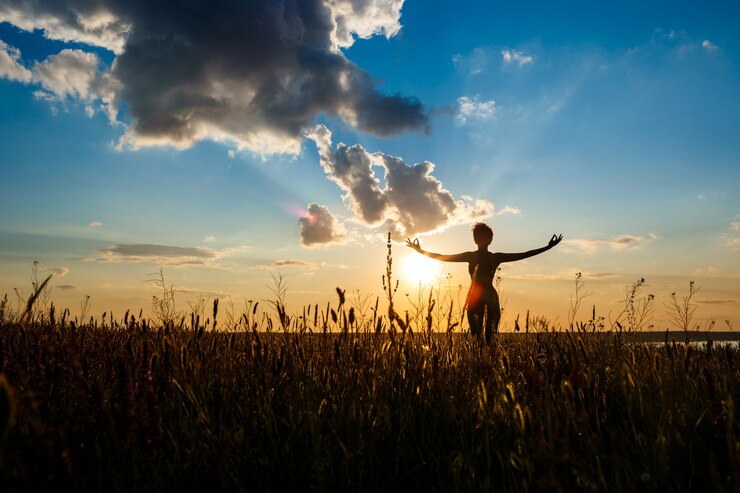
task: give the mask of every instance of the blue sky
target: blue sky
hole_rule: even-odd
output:
[[[334,168],[340,142],[403,159],[408,166],[428,160],[436,165],[431,174],[454,200],[486,201],[493,205],[486,220],[495,230],[494,250],[515,251],[543,246],[552,233],[564,233],[565,241],[555,250],[503,270],[511,317],[526,308],[562,322],[566,317],[574,272],[584,272],[593,300],[604,314],[618,314],[625,286],[644,276],[647,291],[657,295],[656,321],[666,320],[663,305],[672,291],[685,292],[690,279],[702,286],[698,316],[739,323],[740,177],[740,46],[738,5],[728,2],[693,3],[683,2],[596,4],[592,2],[509,4],[494,2],[403,2],[399,32],[379,34],[341,48],[342,56],[370,75],[380,93],[418,98],[428,118],[429,133],[413,128],[382,135],[320,110],[309,121],[326,125],[336,157],[320,161],[317,143],[298,134],[299,152],[261,153],[252,143],[206,134],[184,148],[162,145],[118,148],[122,136],[139,123],[130,110],[138,103],[119,91],[117,122],[111,123],[91,82],[89,99],[75,93],[60,96],[59,79],[43,78],[42,63],[66,49],[96,54],[99,74],[107,72],[118,55],[98,42],[61,41],[42,26],[8,14],[13,2],[0,0],[0,47],[16,65],[0,65],[0,249],[0,294],[27,285],[32,260],[57,273],[55,299],[75,307],[84,294],[91,294],[96,310],[149,307],[152,293],[148,275],[163,266],[168,279],[182,290],[181,303],[200,293],[237,299],[265,297],[270,271],[287,274],[293,305],[330,299],[335,285],[379,294],[385,254],[379,223],[366,220]],[[430,229],[401,226],[400,233],[420,235],[423,246],[445,252],[471,249],[469,223],[484,218],[458,206]],[[324,206],[336,220],[334,241],[306,246],[299,220],[313,202]],[[120,245],[174,246],[185,250],[156,250],[136,257]],[[400,268],[409,252],[398,244],[399,273],[408,293],[417,282]],[[397,204],[383,219],[407,212],[416,219],[422,208]],[[445,266],[456,283],[466,284],[465,266]],[[123,87],[136,86],[129,73]],[[19,81],[19,65],[29,73]],[[382,21],[362,18],[369,26]],[[375,176],[385,186],[379,167]],[[249,74],[250,59],[241,67]]]

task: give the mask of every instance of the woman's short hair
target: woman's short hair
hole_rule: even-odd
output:
[[[472,229],[474,240],[477,245],[487,245],[491,243],[493,238],[493,232],[491,228],[486,224],[482,222],[476,222],[472,227]]]

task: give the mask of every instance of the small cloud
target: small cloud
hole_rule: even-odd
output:
[[[731,239],[727,239],[726,242],[727,246],[734,247],[740,247],[740,238],[729,238]]]
[[[497,216],[502,215],[508,214],[515,215],[519,215],[522,211],[520,208],[506,205],[503,209],[502,209],[496,213]]]
[[[208,260],[214,259],[217,255],[212,251],[207,249],[195,247],[182,247],[152,244],[119,244],[106,249],[97,250],[101,256],[99,261],[106,262],[139,262],[160,264],[167,265],[184,265],[188,264],[193,265],[203,264]]]
[[[457,99],[458,109],[455,119],[459,124],[463,125],[472,120],[477,120],[481,121],[488,120],[494,117],[496,109],[495,107],[496,103],[495,100],[481,101],[478,94],[471,98],[463,96]]]
[[[524,65],[533,63],[534,59],[533,56],[524,54],[525,53],[520,51],[514,50],[510,50],[506,49],[501,52],[504,63],[509,64],[515,64],[520,67]]]
[[[235,157],[235,151],[233,150],[228,150],[227,154],[230,159],[234,159]]]
[[[214,236],[208,235],[204,237],[203,242],[206,243],[212,243],[216,242],[216,238]]]
[[[740,231],[740,222],[733,222],[730,224],[730,228],[734,231]]]
[[[636,235],[622,235],[608,240],[585,238],[580,238],[564,240],[563,243],[566,252],[571,253],[578,251],[585,253],[594,253],[603,249],[609,249],[614,251],[635,250],[641,248],[647,244],[659,238],[656,234],[650,233],[647,237]]]
[[[52,274],[57,277],[63,277],[67,275],[70,271],[70,269],[66,267],[50,267],[48,268],[43,268],[42,271],[45,272]]]
[[[701,44],[702,48],[706,49],[708,51],[714,51],[718,49],[718,47],[709,40],[703,40]]]
[[[75,285],[69,284],[65,284],[61,285],[57,285],[53,287],[56,289],[65,290],[75,290],[79,289],[79,287]]]
[[[219,262],[225,258],[243,254],[251,248],[247,246],[241,246],[218,249],[212,249],[200,247],[186,247],[152,244],[119,244],[105,249],[97,250],[98,256],[85,260],[100,262],[119,262],[142,263],[177,266],[198,265],[214,268],[226,268]]]
[[[102,222],[97,220],[92,220],[88,225],[88,227],[93,228],[98,228],[103,226],[103,224]]]
[[[724,299],[706,299],[702,300],[697,300],[697,303],[702,304],[733,304],[737,301],[734,300]]]
[[[288,268],[309,269],[311,270],[319,268],[319,264],[312,262],[305,261],[293,259],[286,259],[284,260],[277,260],[268,265],[269,267],[278,268]]]
[[[345,238],[343,227],[327,207],[316,203],[310,203],[306,215],[298,220],[300,227],[300,241],[303,246],[315,246],[339,243]]]

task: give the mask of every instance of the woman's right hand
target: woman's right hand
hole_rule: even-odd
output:
[[[408,238],[407,238],[406,242],[406,246],[407,246],[413,249],[418,252],[422,251],[421,250],[420,244],[418,239],[414,239],[413,241]]]

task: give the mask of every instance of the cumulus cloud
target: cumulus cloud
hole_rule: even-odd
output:
[[[614,251],[636,250],[641,248],[658,238],[653,232],[646,236],[634,235],[623,235],[610,239],[577,238],[562,241],[565,251],[571,253],[575,252],[592,253],[606,249]]]
[[[338,243],[345,239],[343,227],[327,207],[316,203],[310,203],[306,215],[298,220],[300,227],[300,241],[302,245],[310,247]]]
[[[347,59],[340,49],[351,45],[355,37],[365,38],[378,34],[389,36],[397,34],[403,0],[303,0],[234,2],[227,0],[203,2],[132,0],[2,0],[0,19],[26,30],[40,29],[48,38],[75,41],[111,50],[117,55],[109,70],[99,75],[95,55],[66,49],[61,59],[50,59],[51,67],[41,64],[37,70],[44,92],[38,95],[100,99],[116,120],[115,108],[126,108],[128,125],[119,147],[137,148],[149,145],[168,145],[183,149],[205,139],[231,143],[238,148],[261,153],[299,153],[302,134],[319,114],[337,117],[356,128],[379,135],[390,135],[405,131],[428,131],[428,115],[417,98],[381,94],[370,75]]]
[[[5,78],[14,81],[26,83],[30,82],[32,78],[32,72],[19,63],[21,55],[18,49],[8,45],[1,40],[0,41],[0,78]]]
[[[99,228],[103,226],[103,224],[102,222],[97,220],[92,220],[88,225],[88,227],[93,228]]]
[[[507,64],[514,64],[518,66],[522,66],[528,64],[533,63],[534,59],[532,55],[527,55],[521,51],[505,49],[501,51],[503,61]]]
[[[109,73],[101,71],[99,57],[93,53],[75,49],[65,49],[41,62],[35,63],[32,70],[33,74],[33,82],[39,85],[43,88],[35,93],[36,97],[50,102],[64,104],[69,100],[76,100],[85,104],[88,115],[92,117],[96,109],[93,105],[108,114],[108,118],[114,123],[117,117],[115,94],[118,84]]]
[[[494,204],[486,200],[476,200],[466,196],[457,199],[432,175],[435,165],[427,161],[409,166],[400,158],[387,155],[381,152],[369,153],[360,145],[347,146],[341,143],[334,150],[331,141],[331,132],[322,125],[318,125],[308,135],[318,146],[321,164],[329,178],[344,192],[343,199],[359,222],[367,226],[381,226],[383,231],[390,230],[397,240],[407,236],[441,230],[451,225],[469,222],[491,216]],[[383,171],[384,187],[376,174],[376,169]]]
[[[520,208],[506,205],[503,209],[502,209],[495,214],[498,215],[504,215],[508,214],[515,215],[519,215],[522,211]]]
[[[461,124],[465,124],[471,120],[487,120],[494,117],[496,108],[495,107],[496,104],[494,100],[481,101],[478,94],[472,97],[463,96],[458,99],[458,110],[454,120]]]

